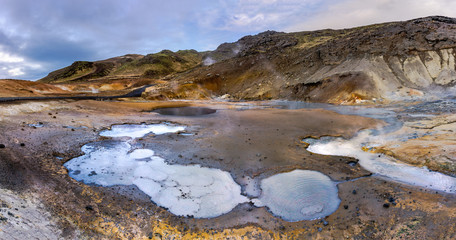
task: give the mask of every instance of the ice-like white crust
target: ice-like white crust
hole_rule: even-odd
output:
[[[229,173],[221,170],[202,167],[198,165],[169,165],[162,158],[153,155],[154,151],[147,149],[137,149],[129,153],[131,147],[129,143],[120,141],[116,142],[105,144],[101,142],[89,144],[83,147],[84,155],[69,161],[65,165],[69,170],[70,176],[77,180],[90,184],[96,184],[104,186],[120,185],[135,185],[146,194],[150,196],[152,201],[161,206],[167,208],[171,213],[181,216],[192,216],[196,218],[207,218],[216,217],[229,212],[239,204],[250,200],[242,195],[240,186],[234,181]]]
[[[375,137],[371,137],[366,130],[365,132],[360,133],[357,137],[349,140],[345,140],[341,138],[337,138],[327,139],[323,141],[314,140],[310,142],[310,146],[306,149],[310,152],[325,155],[349,156],[358,159],[361,166],[371,172],[402,183],[418,186],[450,193],[456,193],[456,178],[437,172],[431,171],[425,168],[420,168],[397,162],[392,158],[382,154],[367,152],[362,150],[362,144],[366,142],[375,142]]]
[[[105,130],[100,133],[101,136],[110,137],[122,137],[139,138],[151,133],[158,135],[168,133],[173,133],[185,130],[185,126],[172,125],[163,123],[161,124],[152,124],[148,125],[144,124],[138,125],[132,125],[128,124],[122,125],[113,125],[110,130]]]

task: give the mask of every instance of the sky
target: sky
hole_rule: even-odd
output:
[[[127,54],[150,54],[166,49],[175,51],[183,49],[194,49],[199,51],[214,50],[223,42],[233,42],[246,35],[252,35],[268,30],[290,32],[314,30],[327,28],[338,29],[392,21],[399,21],[433,15],[456,17],[456,1],[450,0],[262,0],[104,0],[0,0],[0,79],[6,78],[36,80],[45,76],[50,72],[69,65],[73,62],[81,60],[94,61]]]

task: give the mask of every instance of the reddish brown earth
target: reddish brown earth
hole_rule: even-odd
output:
[[[0,97],[25,97],[40,96],[53,95],[66,94],[70,94],[71,92],[65,89],[51,84],[47,84],[29,81],[21,80],[0,80]]]

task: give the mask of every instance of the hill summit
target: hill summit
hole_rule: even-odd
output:
[[[47,83],[94,82],[102,80],[107,83],[120,79],[148,79],[156,82],[142,96],[149,99],[200,98],[226,97],[239,100],[285,99],[335,103],[352,103],[366,101],[397,100],[406,99],[428,94],[436,89],[445,91],[456,84],[455,56],[456,40],[456,19],[442,16],[433,16],[406,21],[385,23],[347,29],[335,30],[330,29],[289,33],[268,31],[252,36],[245,36],[236,42],[221,44],[215,51],[203,52],[189,50],[174,52],[168,50],[144,56],[131,54],[96,62],[88,62],[78,61],[67,67],[53,72],[39,81]]]

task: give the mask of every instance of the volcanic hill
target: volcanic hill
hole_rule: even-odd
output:
[[[401,22],[392,22],[339,30],[323,30],[288,33],[268,31],[252,36],[246,36],[233,43],[223,43],[215,51],[203,52],[189,50],[174,52],[168,50],[144,56],[131,54],[95,62],[78,61],[65,68],[54,71],[39,81],[44,83],[82,85],[89,83],[100,91],[118,89],[132,88],[155,83],[142,94],[146,99],[173,99],[177,98],[200,99],[217,97],[258,100],[271,99],[285,99],[335,103],[353,103],[389,100],[401,100],[425,95],[435,89],[445,89],[456,84],[455,56],[456,40],[456,19],[439,16],[432,16]]]

